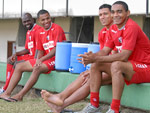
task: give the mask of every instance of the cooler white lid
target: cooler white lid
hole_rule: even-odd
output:
[[[89,44],[87,43],[72,43],[72,47],[82,47],[80,48],[84,47],[82,48],[88,48]]]

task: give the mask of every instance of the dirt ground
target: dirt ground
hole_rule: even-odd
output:
[[[33,89],[29,91],[22,102],[17,102],[13,103],[5,102],[5,101],[0,99],[0,113],[48,113],[48,112],[50,109],[44,102],[40,96],[40,90],[37,90]],[[79,111],[83,109],[89,102],[89,100],[84,100],[80,102],[79,102],[68,107],[66,108],[69,109],[70,109],[74,111]],[[121,107],[121,113],[150,113],[150,111],[145,111],[137,109],[129,108],[122,106]],[[102,109],[102,113],[104,113],[108,110],[109,106],[109,104],[107,103],[100,103],[100,105]],[[19,86],[13,91],[13,95],[14,94],[20,91],[22,87],[20,86]],[[4,85],[2,84],[4,83],[0,83],[0,86]]]

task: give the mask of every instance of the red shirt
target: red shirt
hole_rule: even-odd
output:
[[[121,52],[123,50],[128,50],[132,51],[132,53],[130,57],[129,56],[129,60],[131,60],[143,63],[150,64],[150,42],[148,38],[138,25],[131,19],[128,19],[128,20],[125,25],[120,29],[118,29],[116,25],[112,25],[109,30],[109,38],[106,44],[108,47],[112,48],[116,47],[118,50],[118,52]]]
[[[98,36],[98,40],[100,44],[100,50],[102,50],[105,44],[108,37],[108,33],[109,33],[106,27],[105,27],[99,32]]]
[[[66,40],[66,39],[63,29],[58,25],[54,23],[52,23],[50,28],[51,29],[47,30],[42,29],[38,37],[38,41],[37,48],[39,50],[41,50],[45,51],[45,55],[46,55],[55,47],[57,42],[61,42],[65,40]]]
[[[99,32],[98,36],[98,40],[100,45],[100,50],[102,50],[106,43],[106,40],[108,40],[109,34],[109,30],[105,27]],[[115,48],[112,50],[117,51],[117,49]],[[111,53],[110,52],[110,54],[111,54]]]
[[[28,49],[30,53],[29,52],[29,56],[34,58],[35,54],[36,48],[37,39],[39,31],[41,28],[39,25],[35,24],[32,29],[27,31],[26,36],[25,50],[26,49]]]

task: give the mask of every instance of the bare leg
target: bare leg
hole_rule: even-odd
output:
[[[88,80],[84,85],[72,93],[72,95],[71,95],[65,99],[63,105],[59,106],[58,107],[58,103],[57,105],[53,103],[48,102],[50,101],[44,100],[47,101],[48,105],[53,106],[53,109],[51,110],[55,110],[54,111],[59,113],[60,112],[66,107],[70,105],[75,103],[84,99],[89,95],[90,91],[90,81]],[[111,84],[111,80],[112,81],[110,76],[105,73],[103,73],[102,78],[102,85]],[[42,97],[43,99],[44,94],[43,92]]]
[[[62,92],[58,94],[55,94],[55,95],[44,90],[41,91],[41,94],[45,101],[46,100],[48,102],[61,106],[59,105],[62,105],[65,99],[67,98],[78,89],[81,87],[82,87],[82,83],[83,83],[87,76],[89,76],[89,71],[84,71],[86,72],[81,73],[79,77],[73,82]]]
[[[40,73],[45,72],[49,71],[48,70],[47,66],[44,64],[40,64],[42,65],[38,67],[34,67],[33,71],[29,79],[22,90],[17,94],[12,97],[13,98],[21,101],[22,100],[24,95],[30,90],[37,81],[39,77]]]
[[[75,103],[84,99],[89,95],[90,91],[90,79],[89,79],[86,84],[85,84],[77,90],[71,95],[66,99],[65,100],[63,105],[62,108],[64,108]],[[111,76],[110,76],[105,73],[103,73],[102,76],[102,85],[106,85],[107,83],[107,85],[111,83],[112,79],[111,81]]]
[[[87,83],[86,83],[72,94],[72,95],[65,99],[63,103],[62,104],[62,105],[55,104],[54,102],[52,103],[48,101],[50,100],[46,100],[44,99],[48,105],[52,110],[54,112],[59,113],[66,107],[72,104],[74,104],[74,103],[84,99],[89,95],[90,90],[90,86],[88,85],[90,85],[88,81]],[[43,93],[42,96],[47,96],[45,94],[47,93]],[[49,95],[50,97],[54,97],[56,95],[52,95],[54,96]],[[46,99],[51,99],[51,102],[53,98],[48,98]],[[47,94],[49,94],[48,91]]]
[[[111,68],[112,74],[112,85],[113,95],[113,99],[115,99],[120,100],[121,98],[124,87],[125,81],[124,83],[124,78],[127,80],[131,80],[132,76],[135,72],[133,70],[132,64],[129,62],[122,62],[118,61],[113,63]]]
[[[28,62],[30,61],[28,61],[21,63],[17,64],[11,79],[7,89],[4,93],[0,95],[1,98],[6,98],[10,97],[11,94],[13,90],[16,86],[20,80],[23,72],[26,71],[32,71],[32,67],[30,63]]]
[[[108,74],[108,76],[110,76],[109,78],[111,78],[111,75],[110,68],[111,64],[109,63],[105,63],[97,64],[99,63],[94,63],[91,65],[90,74],[90,91],[93,92],[99,92],[99,90],[102,84],[102,73],[104,72]]]

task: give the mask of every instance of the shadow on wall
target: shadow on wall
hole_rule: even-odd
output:
[[[22,25],[22,21],[23,20],[19,19],[19,27],[17,37],[17,41],[15,42],[19,45],[17,46],[23,46],[21,47],[25,46],[26,35],[27,29]]]
[[[72,17],[70,24],[71,23],[70,25],[69,38],[70,41],[75,42],[86,43],[93,42],[93,39],[94,35],[93,37],[94,25],[94,17]]]
[[[145,18],[143,28],[143,30],[145,33],[149,38],[150,40],[150,18]]]

